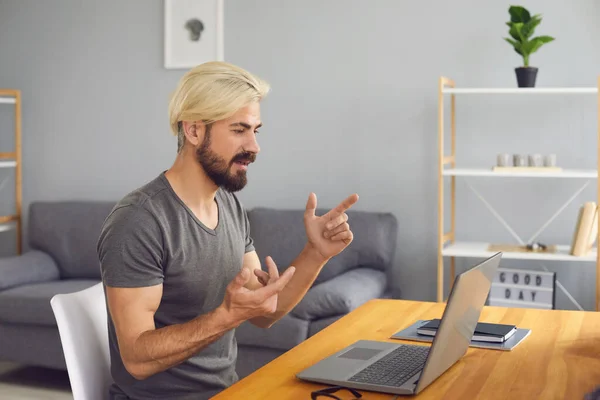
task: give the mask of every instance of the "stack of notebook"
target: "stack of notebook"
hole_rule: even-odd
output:
[[[479,322],[472,337],[470,344],[471,347],[509,351],[518,346],[531,333],[530,329],[524,328],[520,328],[514,325],[508,324],[489,323]],[[439,318],[430,320],[419,320],[392,335],[391,339],[407,340],[425,342],[432,342],[436,334],[440,322]]]
[[[517,332],[517,327],[514,325],[499,324],[491,323],[478,323],[472,338],[473,341],[492,342],[504,342]],[[439,326],[440,319],[433,319],[416,329],[418,334],[430,336],[434,336]]]

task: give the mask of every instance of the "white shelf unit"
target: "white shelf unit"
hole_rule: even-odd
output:
[[[457,88],[453,80],[446,77],[440,77],[438,95],[438,149],[439,153],[438,176],[438,231],[437,302],[444,301],[444,259],[450,258],[451,285],[455,277],[455,257],[485,258],[495,254],[488,250],[490,243],[473,241],[459,241],[456,237],[456,179],[464,177],[504,178],[517,179],[521,178],[562,179],[587,179],[596,181],[598,197],[600,199],[600,181],[599,177],[600,163],[600,77],[598,77],[597,87],[549,88]],[[491,168],[456,168],[456,99],[457,95],[593,95],[598,102],[598,145],[597,154],[598,168],[591,170],[567,169],[559,171],[511,170],[496,171]],[[600,255],[596,248],[582,257],[570,255],[570,244],[556,245],[555,253],[529,252],[503,252],[503,259],[580,262],[596,262],[595,311],[600,310]],[[448,94],[450,98],[451,155],[444,154],[444,126],[444,101]],[[445,231],[444,209],[446,178],[450,179],[450,231]],[[600,234],[600,222],[598,228]]]
[[[9,152],[4,152],[0,151],[0,188],[1,189],[6,178],[6,169],[14,169],[15,185],[15,209],[14,214],[8,215],[0,216],[0,232],[12,231],[16,232],[16,253],[21,255],[22,249],[22,169],[21,163],[22,161],[21,152],[22,145],[21,136],[21,129],[22,125],[21,118],[21,93],[19,90],[7,89],[0,89],[0,105],[6,105],[14,107],[14,141],[15,145],[13,151]],[[0,129],[0,133],[4,134],[4,130]],[[0,190],[0,196],[3,192]]]

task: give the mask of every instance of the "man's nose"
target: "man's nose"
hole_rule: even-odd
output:
[[[260,147],[257,140],[256,135],[251,135],[251,139],[248,142],[244,148],[247,151],[251,152],[256,153],[256,154],[260,152]]]

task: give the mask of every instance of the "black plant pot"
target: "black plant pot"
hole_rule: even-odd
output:
[[[535,87],[536,78],[538,70],[538,67],[519,67],[515,69],[517,79],[518,87]]]

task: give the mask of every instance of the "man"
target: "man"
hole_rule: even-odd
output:
[[[183,76],[170,102],[169,109],[171,128],[178,137],[178,154],[171,168],[120,200],[105,221],[98,243],[98,252],[107,301],[112,376],[115,382],[110,391],[111,399],[200,399],[212,396],[235,382],[237,378],[235,370],[237,351],[234,329],[246,320],[266,329],[291,310],[303,297],[327,261],[348,246],[353,238],[345,213],[358,199],[357,195],[350,196],[324,216],[316,216],[317,197],[311,193],[306,204],[304,223],[308,240],[303,250],[280,276],[273,260],[268,256],[264,272],[255,251],[246,212],[234,194],[247,184],[247,170],[258,154],[257,132],[260,125],[260,102],[269,90],[269,85],[239,67],[224,62],[210,62],[196,67]]]

